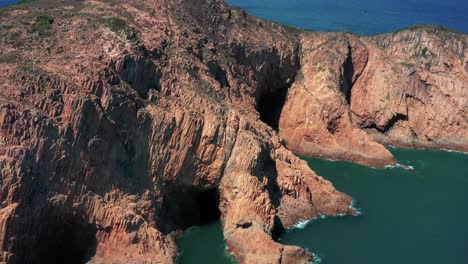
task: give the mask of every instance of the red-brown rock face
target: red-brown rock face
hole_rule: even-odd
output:
[[[379,36],[364,40],[370,52],[369,64],[353,88],[351,109],[354,123],[367,130],[374,139],[383,143],[407,147],[439,148],[468,152],[468,146],[468,44],[468,35],[442,31],[436,28],[426,28],[415,32],[409,31]]]
[[[466,56],[468,43],[468,35],[449,32],[436,28],[427,27],[368,38],[359,38],[348,34],[324,33],[303,33],[301,43],[301,68],[295,81],[290,88],[280,119],[280,133],[289,148],[302,154],[341,160],[347,160],[370,166],[381,167],[395,162],[393,156],[380,144],[389,144],[406,147],[446,149],[468,151],[468,111],[467,104],[468,80]]]
[[[384,146],[372,141],[368,135],[358,127],[353,124],[350,108],[353,99],[351,95],[353,85],[359,78],[367,64],[368,58],[368,52],[365,46],[358,38],[344,34],[328,33],[311,33],[304,36],[301,42],[301,61],[302,65],[297,78],[289,90],[288,97],[281,115],[280,126],[280,132],[288,147],[302,154],[362,163],[366,165],[381,167],[395,162],[392,155]]]
[[[422,30],[405,32],[392,36],[363,39],[342,34],[300,34],[286,31],[283,27],[251,17],[241,10],[228,8],[222,1],[199,0],[185,1],[64,1],[39,1],[1,10],[0,81],[0,261],[7,263],[165,263],[173,263],[178,252],[171,232],[220,218],[229,250],[242,263],[308,263],[313,256],[302,248],[278,244],[272,237],[298,221],[326,214],[352,213],[350,197],[334,189],[331,183],[320,177],[283,145],[302,153],[354,161],[377,166],[393,162],[393,157],[378,142],[429,141],[439,144],[438,138],[466,150],[466,88],[466,63],[455,59],[466,58],[466,36],[453,34],[459,41],[450,46],[444,44],[445,33]],[[446,67],[444,71],[418,66],[404,77],[410,88],[389,93],[389,100],[363,106],[359,98],[375,87],[375,98],[380,98],[387,86],[380,84],[372,64],[395,53],[403,59],[405,48],[417,44],[417,35],[426,40],[439,39],[436,45],[427,48],[442,59],[435,65]],[[430,103],[433,111],[460,110],[460,116],[448,122],[434,115],[431,131],[425,122],[428,114],[410,100]],[[387,126],[393,116],[378,109],[406,115]],[[436,105],[437,98],[447,96],[444,110]],[[394,100],[404,100],[410,112],[404,112]],[[395,64],[388,63],[394,74],[404,75]],[[432,93],[424,94],[419,89],[427,89],[419,80],[428,85]],[[450,82],[446,92],[435,89]],[[415,130],[411,138],[404,135],[409,128]],[[382,74],[396,78],[389,70]],[[409,41],[401,47],[394,43]]]

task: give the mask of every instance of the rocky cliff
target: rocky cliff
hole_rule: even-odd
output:
[[[97,1],[38,1],[0,9],[0,229],[1,261],[8,263],[173,263],[178,255],[172,232],[220,218],[229,251],[242,263],[308,263],[313,256],[304,249],[279,244],[274,239],[285,228],[299,221],[321,215],[352,214],[350,197],[334,189],[331,183],[316,175],[305,162],[296,157],[290,150],[308,155],[347,160],[378,167],[395,162],[393,156],[380,144],[467,150],[467,35],[426,27],[370,38],[360,38],[349,34],[301,32],[252,17],[243,10],[229,7],[222,1],[211,0]]]
[[[444,149],[468,152],[468,35],[449,31],[441,28],[427,26],[412,28],[393,33],[368,38],[358,37],[343,33],[303,33],[301,39],[301,68],[289,91],[281,116],[279,130],[281,137],[285,139],[288,148],[303,154],[341,160],[347,160],[370,166],[381,167],[395,162],[393,157],[381,144],[389,144],[402,147]]]

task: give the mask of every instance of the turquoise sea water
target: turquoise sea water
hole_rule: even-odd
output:
[[[225,250],[226,247],[223,236],[222,229],[220,222],[216,222],[200,227],[196,226],[188,229],[182,235],[178,237],[177,242],[180,249],[180,255],[178,259],[178,264],[198,264],[202,263],[211,264],[231,264],[236,263],[233,257],[227,254]]]
[[[357,34],[366,35],[371,35],[393,31],[417,24],[433,24],[451,28],[468,33],[468,0],[356,0],[226,0],[229,4],[242,7],[256,16],[304,29],[327,31],[351,31]]]
[[[400,168],[381,170],[367,168],[359,165],[343,162],[335,162],[306,158],[313,169],[318,173],[334,183],[336,188],[345,192],[355,198],[363,212],[361,216],[355,217],[351,216],[314,220],[303,229],[289,230],[281,239],[282,243],[302,246],[318,253],[326,264],[356,263],[365,264],[377,263],[382,264],[406,263],[411,264],[438,264],[442,263],[461,264],[468,263],[468,211],[466,207],[468,203],[468,155],[436,151],[390,149],[401,164],[414,166],[415,172],[404,170]]]
[[[468,211],[466,207],[468,203],[468,154],[423,150],[390,149],[400,163],[414,167],[414,172],[398,168],[377,170],[345,162],[337,162],[315,159],[305,158],[316,172],[334,183],[336,188],[347,193],[357,200],[357,205],[364,213],[360,216],[333,217],[311,221],[304,229],[290,229],[280,239],[280,243],[296,245],[309,249],[320,256],[324,264],[459,264],[468,264]],[[221,226],[217,223],[205,227],[201,227],[191,230],[178,240],[182,251],[180,263],[233,263],[222,250],[225,246],[222,239]]]

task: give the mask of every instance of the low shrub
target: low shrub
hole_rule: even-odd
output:
[[[123,30],[127,27],[127,23],[123,20],[119,18],[115,17],[107,17],[109,18],[104,18],[104,22],[109,28],[111,30],[115,32],[117,32]]]
[[[51,29],[53,22],[54,24],[54,19],[52,16],[46,15],[40,15],[36,17],[36,21],[33,25],[33,32],[35,32],[39,34],[40,35],[44,35],[46,32],[47,31]]]

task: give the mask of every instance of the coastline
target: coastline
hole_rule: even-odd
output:
[[[243,10],[231,8],[222,1],[129,1],[53,2],[38,0],[30,4],[1,10],[0,29],[3,43],[0,47],[0,81],[3,85],[0,94],[0,159],[3,187],[0,221],[6,223],[0,234],[1,261],[11,262],[50,261],[66,262],[68,254],[87,261],[125,263],[129,261],[172,263],[177,259],[178,249],[172,233],[219,218],[226,245],[241,263],[257,263],[279,259],[285,262],[306,262],[315,256],[300,247],[280,244],[275,240],[278,231],[297,220],[324,214],[340,217],[347,213],[360,213],[350,196],[336,189],[332,182],[320,176],[302,159],[293,155],[294,146],[304,147],[302,152],[382,168],[397,161],[386,148],[368,133],[372,128],[385,139],[393,132],[407,140],[432,138],[436,134],[440,139],[467,138],[463,115],[451,115],[465,110],[455,99],[463,98],[466,75],[456,74],[466,69],[463,60],[466,35],[422,28],[370,38],[343,33],[310,32],[301,35],[295,30],[253,17]],[[44,245],[51,247],[46,255],[42,249]],[[448,122],[445,115],[454,117]]]

